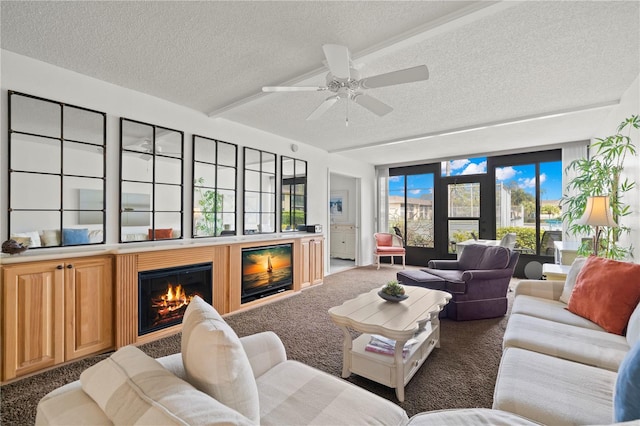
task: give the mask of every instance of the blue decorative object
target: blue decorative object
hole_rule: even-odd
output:
[[[77,229],[68,228],[64,228],[62,234],[62,243],[64,246],[75,245],[88,244],[90,243],[89,236],[89,232],[87,228]]]
[[[625,357],[619,368],[616,383],[614,395],[614,422],[623,422],[640,419],[640,340],[630,350]]]

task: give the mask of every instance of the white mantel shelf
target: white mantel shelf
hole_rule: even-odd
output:
[[[147,242],[137,242],[113,244],[66,247],[57,247],[36,249],[13,255],[0,252],[0,264],[14,264],[38,261],[53,260],[68,257],[85,257],[112,254],[124,254],[170,250],[194,247],[203,247],[255,242],[304,238],[312,236],[324,236],[323,234],[294,231],[282,233],[262,234],[244,235],[225,237],[179,239],[175,240]]]

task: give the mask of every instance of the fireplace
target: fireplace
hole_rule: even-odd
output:
[[[138,317],[138,332],[139,336],[176,325],[181,323],[185,311],[191,299],[197,295],[207,302],[212,304],[212,263],[204,263],[142,272],[138,272],[138,298],[139,302]]]

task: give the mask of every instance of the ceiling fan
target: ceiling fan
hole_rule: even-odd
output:
[[[165,151],[158,140],[156,143],[155,148],[155,153],[154,151],[153,144],[150,139],[145,138],[138,142],[133,143],[125,146],[125,149],[141,153],[140,158],[147,160],[151,159],[151,154],[177,155],[181,155],[181,152],[173,152]]]
[[[319,118],[340,99],[346,99],[347,102],[352,101],[379,116],[383,116],[391,112],[393,108],[381,101],[363,92],[369,89],[426,80],[430,77],[427,66],[423,65],[368,77],[360,78],[359,73],[352,65],[348,48],[342,45],[324,44],[323,49],[330,72],[326,76],[326,86],[266,86],[262,88],[263,92],[291,92],[314,91],[329,91],[335,93],[324,100],[306,119],[313,120]],[[348,124],[348,115],[346,123]]]

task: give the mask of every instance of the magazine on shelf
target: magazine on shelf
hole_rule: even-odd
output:
[[[371,338],[369,342],[365,347],[365,351],[367,351],[381,354],[394,356],[395,351],[395,347],[396,341],[382,336],[376,335],[371,335]],[[409,339],[405,344],[403,348],[403,357],[406,357],[409,353],[411,349],[418,341],[415,339]]]

